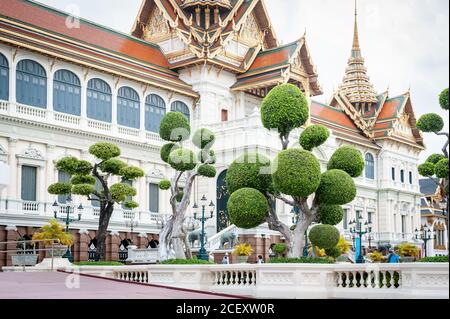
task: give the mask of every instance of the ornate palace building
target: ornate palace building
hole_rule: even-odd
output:
[[[159,150],[163,143],[158,135],[160,119],[169,111],[180,111],[189,119],[193,127],[208,127],[217,134],[218,176],[214,181],[200,180],[195,188],[193,201],[204,194],[215,202],[217,210],[208,227],[210,249],[218,249],[222,233],[237,231],[241,241],[250,242],[264,257],[276,234],[263,227],[250,231],[236,230],[229,222],[226,210],[227,195],[224,181],[227,165],[246,150],[257,150],[273,158],[281,147],[277,134],[268,131],[261,126],[259,110],[262,98],[277,84],[288,82],[298,86],[310,98],[323,94],[305,34],[291,44],[279,45],[263,0],[144,0],[130,34],[124,34],[82,19],[76,19],[58,10],[28,0],[1,0],[0,5],[0,161],[6,165],[0,175],[9,176],[7,185],[0,190],[0,242],[30,235],[53,216],[53,203],[57,199],[61,212],[65,211],[66,199],[47,194],[47,187],[56,181],[67,178],[55,168],[55,161],[69,155],[89,160],[88,146],[100,141],[114,142],[123,150],[122,159],[145,170],[146,176],[137,182],[139,209],[130,211],[117,206],[112,219],[108,241],[108,258],[118,259],[122,240],[129,239],[144,248],[152,238],[156,238],[169,211],[169,194],[158,189],[158,182],[172,175],[171,168],[160,160]],[[326,105],[311,100],[311,122],[326,125],[332,132],[332,138],[316,152],[324,167],[334,151],[343,144],[354,145],[365,155],[366,164],[365,175],[357,179],[358,197],[346,210],[345,221],[339,226],[348,237],[349,222],[360,215],[373,222],[371,245],[413,241],[413,232],[420,224],[420,195],[417,167],[419,154],[424,148],[422,137],[415,126],[416,120],[409,91],[394,97],[387,92],[377,93],[370,82],[360,49],[357,24],[355,20],[354,41],[343,83]],[[74,197],[72,205],[84,204],[81,220],[70,225],[75,238],[74,259],[87,260],[89,249],[94,249],[99,209],[82,197]],[[277,212],[287,222],[292,219],[291,209],[278,201]],[[296,143],[300,130],[292,136],[292,143]],[[0,256],[0,265],[7,263],[6,256]]]

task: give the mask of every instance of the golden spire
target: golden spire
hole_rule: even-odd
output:
[[[355,0],[355,14],[354,31],[353,48],[351,49],[355,52],[360,52],[359,36],[358,29],[358,21],[357,4],[357,0]]]

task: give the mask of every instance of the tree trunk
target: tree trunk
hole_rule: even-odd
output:
[[[299,219],[292,237],[293,241],[291,247],[291,249],[288,254],[288,258],[299,258],[303,257],[303,253],[305,246],[306,240],[305,236],[306,232],[313,221],[313,218],[303,215],[303,219]]]
[[[107,231],[109,224],[110,219],[112,215],[114,208],[114,204],[109,203],[106,205],[102,205],[100,212],[99,225],[97,236],[97,258],[101,261],[106,261],[106,243]]]

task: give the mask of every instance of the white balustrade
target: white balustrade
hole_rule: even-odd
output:
[[[80,125],[80,117],[75,116],[63,113],[54,112],[54,120],[57,122],[61,122],[66,124],[75,125]]]
[[[39,212],[39,208],[40,204],[39,202],[25,201],[23,201],[22,204],[22,210],[26,212]]]
[[[129,136],[138,137],[140,136],[140,131],[136,129],[120,126],[118,128],[119,133],[125,135]]]
[[[110,131],[112,126],[110,123],[103,122],[99,121],[92,120],[88,120],[88,126],[89,128],[98,130],[103,131]]]
[[[5,113],[7,113],[9,109],[8,104],[9,106],[9,103],[5,101],[0,101],[0,112]]]
[[[29,106],[18,104],[16,104],[16,113],[18,113],[20,117],[21,116],[25,116],[29,118],[33,118],[44,119],[46,118],[47,110],[41,108]]]

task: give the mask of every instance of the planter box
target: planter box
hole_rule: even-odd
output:
[[[240,264],[246,264],[248,261],[249,257],[247,256],[237,256],[237,263]]]
[[[56,258],[62,257],[66,252],[68,247],[63,245],[54,245],[53,248],[53,257]],[[46,258],[50,258],[52,257],[52,253],[51,246],[47,246],[46,249],[48,249],[46,252]]]
[[[35,266],[37,263],[38,259],[38,255],[36,254],[22,254],[20,255],[12,255],[11,257],[13,266]]]

